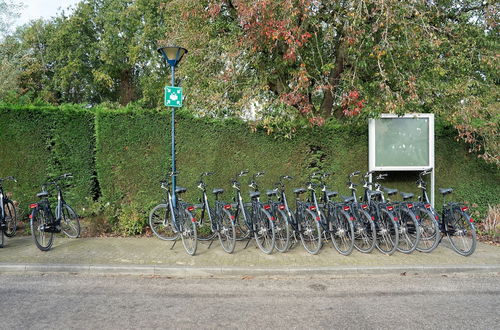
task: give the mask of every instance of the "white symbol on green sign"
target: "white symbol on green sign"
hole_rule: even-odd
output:
[[[182,107],[182,89],[183,88],[179,87],[166,86],[165,89],[165,106],[174,107]]]

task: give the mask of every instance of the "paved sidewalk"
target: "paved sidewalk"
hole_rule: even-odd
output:
[[[382,274],[417,273],[500,273],[500,247],[479,243],[475,253],[469,257],[463,257],[452,251],[445,239],[436,250],[429,254],[416,252],[409,255],[398,253],[391,256],[384,255],[375,250],[370,254],[363,254],[356,251],[347,257],[339,255],[330,245],[324,246],[319,255],[309,255],[300,244],[284,255],[277,252],[266,256],[251,242],[247,249],[243,249],[244,243],[238,242],[235,252],[230,255],[223,251],[216,240],[209,250],[207,242],[199,242],[197,254],[193,257],[186,254],[180,241],[171,251],[172,243],[159,240],[155,238],[88,238],[70,239],[56,236],[53,247],[49,252],[43,252],[38,250],[30,237],[16,237],[5,241],[5,247],[0,250],[0,272],[61,272],[107,274],[125,274],[204,277],[223,276],[295,275],[299,276],[320,275]]]

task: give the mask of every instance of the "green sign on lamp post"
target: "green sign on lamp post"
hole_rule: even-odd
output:
[[[182,106],[182,88],[173,86],[175,85],[175,68],[182,58],[187,52],[185,48],[174,46],[158,47],[158,52],[160,53],[171,68],[171,86],[165,86],[165,106],[172,107],[171,124],[171,140],[172,178],[172,201],[175,207],[177,205],[176,190],[176,170],[175,147],[175,109]]]

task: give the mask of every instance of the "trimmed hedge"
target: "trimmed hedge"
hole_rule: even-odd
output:
[[[16,199],[26,204],[36,199],[35,194],[46,177],[68,172],[74,173],[73,188],[68,191],[67,198],[70,203],[80,207],[92,206],[92,199],[99,197],[99,204],[117,230],[123,233],[133,234],[142,232],[150,209],[163,198],[159,183],[170,170],[170,112],[128,108],[116,109],[97,108],[91,111],[74,106],[56,108],[40,107],[0,107],[0,176],[15,175],[20,179],[18,184],[6,184],[7,191],[14,192]],[[293,139],[277,138],[258,130],[254,133],[245,122],[232,119],[220,120],[195,118],[184,109],[176,114],[178,185],[188,187],[188,192],[182,197],[189,201],[197,201],[201,193],[195,188],[200,172],[213,171],[217,174],[205,179],[211,188],[225,188],[223,199],[232,200],[233,194],[229,180],[243,168],[253,173],[264,170],[267,174],[258,180],[263,190],[270,188],[280,175],[288,174],[296,178],[287,185],[290,189],[301,186],[309,174],[317,170],[337,173],[330,180],[331,186],[342,194],[348,194],[345,184],[348,172],[367,169],[367,129],[351,130],[339,127],[305,128],[299,130]],[[475,210],[484,214],[488,205],[500,204],[500,173],[498,168],[468,154],[464,145],[454,140],[454,131],[436,123],[436,187],[450,186],[456,189],[452,199],[477,204]],[[407,192],[418,192],[414,183],[418,174],[414,172],[391,172],[385,185]],[[244,188],[250,178],[246,177],[241,180]],[[442,198],[436,194],[438,209]]]
[[[86,110],[75,106],[52,107],[0,106],[0,177],[12,175],[18,179],[18,183],[4,182],[5,190],[13,193],[12,198],[20,202],[20,207],[26,209],[29,203],[37,200],[36,193],[40,191],[41,184],[47,180],[67,172],[72,172],[75,178],[68,182],[71,186],[65,190],[65,199],[72,205],[80,211],[91,203],[96,190],[95,179],[94,148],[95,144],[94,133],[94,114]]]

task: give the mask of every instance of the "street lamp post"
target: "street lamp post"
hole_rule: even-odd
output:
[[[171,69],[171,88],[165,87],[165,106],[171,106],[172,111],[171,116],[171,138],[172,180],[172,199],[174,206],[177,205],[176,192],[176,170],[175,147],[175,108],[182,106],[182,89],[175,86],[175,68],[182,58],[188,51],[184,48],[175,46],[158,47],[158,51],[162,56],[170,67]]]

